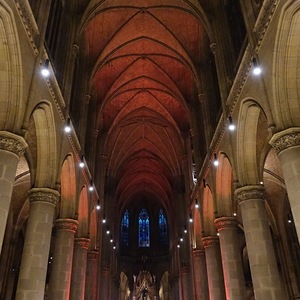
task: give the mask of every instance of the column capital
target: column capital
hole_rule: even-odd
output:
[[[92,260],[96,260],[98,259],[98,255],[99,255],[98,251],[94,250],[90,251],[88,251],[87,255],[88,259]]]
[[[52,189],[46,188],[32,188],[28,193],[30,203],[37,202],[44,202],[52,204],[55,206],[58,203],[60,195],[58,191]]]
[[[0,150],[5,150],[13,153],[20,157],[21,156],[23,155],[27,146],[28,146],[23,137],[17,135],[6,131],[0,131]]]
[[[54,226],[56,230],[60,230],[69,231],[75,233],[78,227],[78,221],[73,219],[58,219],[54,221]]]
[[[208,237],[204,237],[203,236],[202,241],[204,248],[206,248],[210,247],[214,245],[218,245],[219,243],[219,237],[215,236],[206,236]]]
[[[236,229],[238,224],[238,222],[236,218],[234,217],[219,217],[221,218],[216,218],[214,221],[216,227],[219,233],[222,230],[231,228]]]
[[[203,249],[193,249],[193,256],[195,259],[200,258],[204,256],[205,256],[205,250]]]
[[[249,185],[239,188],[235,191],[235,195],[237,196],[239,205],[245,201],[252,200],[258,200],[265,201],[265,190],[263,186],[261,185]]]
[[[80,248],[85,249],[87,250],[89,246],[90,240],[91,239],[80,237],[82,238],[75,238],[74,241],[74,246]]]
[[[300,146],[300,127],[293,127],[288,129],[287,129],[277,133],[275,133],[269,142],[272,146],[272,147],[278,155],[279,154],[283,151],[289,148],[297,146]]]
[[[187,266],[181,266],[180,269],[181,273],[184,274],[188,274],[190,272],[190,268]]]

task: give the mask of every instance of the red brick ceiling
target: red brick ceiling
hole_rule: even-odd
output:
[[[97,124],[99,131],[108,133],[103,155],[107,156],[107,175],[115,179],[117,186],[117,197],[122,205],[134,199],[152,198],[169,205],[172,198],[173,179],[182,175],[182,161],[185,153],[183,133],[187,133],[190,128],[190,121],[189,103],[198,95],[197,71],[209,48],[207,36],[196,3],[169,0],[161,1],[154,0],[146,1],[142,0],[124,1],[115,0],[102,2],[90,8],[86,16],[86,21],[82,29],[84,49],[87,62],[91,75],[92,98],[97,100]]]

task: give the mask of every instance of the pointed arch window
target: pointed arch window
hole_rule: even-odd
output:
[[[146,209],[142,209],[139,214],[138,225],[138,235],[139,233],[138,246],[141,247],[150,247],[150,224],[149,215]]]
[[[121,223],[121,245],[124,246],[129,246],[129,213],[127,209],[126,210],[123,215]]]
[[[160,209],[159,214],[159,241],[161,245],[167,245],[168,241],[168,234],[167,225],[167,221],[162,209]]]

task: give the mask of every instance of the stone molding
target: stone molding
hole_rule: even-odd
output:
[[[209,236],[202,238],[202,242],[205,249],[206,248],[210,247],[214,245],[219,245],[219,238],[216,236]]]
[[[194,249],[193,251],[193,255],[194,259],[200,258],[204,256],[205,256],[205,250],[201,249]]]
[[[43,202],[53,204],[55,207],[57,203],[58,203],[60,195],[58,191],[52,189],[46,188],[32,188],[28,193],[30,203],[39,202]]]
[[[258,200],[265,201],[265,190],[263,186],[257,185],[248,185],[250,186],[246,186],[239,188],[235,191],[235,195],[237,196],[239,205],[243,203],[245,201],[254,200]]]
[[[277,154],[278,155],[283,151],[289,148],[297,146],[300,146],[300,128],[298,127],[293,127],[274,134],[269,143],[270,143]]]
[[[98,259],[98,255],[99,255],[98,251],[94,250],[93,251],[89,251],[87,254],[87,258],[90,260],[96,260]]]
[[[108,268],[101,268],[101,274],[105,275],[103,276],[108,276],[110,271],[110,269]]]
[[[236,218],[234,217],[221,217],[214,220],[215,225],[218,231],[219,232],[225,229],[237,229],[238,222]]]
[[[78,227],[78,221],[73,219],[57,219],[56,221],[55,219],[54,225],[56,230],[60,230],[69,231],[75,233]]]
[[[22,137],[6,131],[0,131],[0,149],[3,150],[11,152],[15,154],[19,157],[23,155],[27,146],[28,146],[25,141],[23,137]]]
[[[81,237],[82,238],[75,238],[74,241],[74,247],[76,247],[80,248],[85,249],[87,250],[89,246],[90,242],[90,239]]]

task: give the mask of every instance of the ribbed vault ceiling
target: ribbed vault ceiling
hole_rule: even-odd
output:
[[[190,103],[198,94],[197,70],[206,58],[209,47],[207,35],[196,3],[175,0],[151,1],[138,0],[130,1],[114,0],[91,5],[87,11],[82,31],[82,44],[84,45],[85,57],[90,73],[90,84],[93,98],[97,103],[96,116],[97,128],[107,136],[103,153],[107,158],[107,175],[115,179],[118,199],[120,207],[135,199],[141,199],[145,196],[161,201],[167,206],[171,204],[174,179],[182,176],[182,161],[185,154],[185,144],[184,137],[190,128]]]

